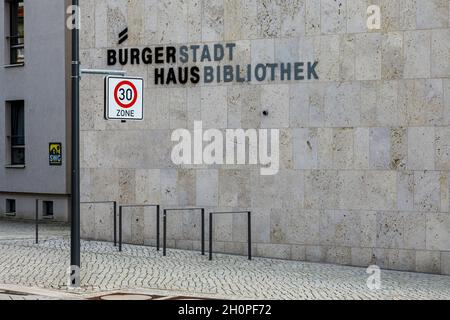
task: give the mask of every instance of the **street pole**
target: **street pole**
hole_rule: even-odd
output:
[[[80,286],[80,268],[81,264],[80,259],[80,127],[79,112],[80,90],[80,84],[81,74],[112,75],[118,75],[125,76],[127,72],[124,70],[80,69],[79,48],[79,38],[80,18],[79,0],[72,0],[72,8],[75,21],[71,31],[72,35],[72,59],[71,81],[72,87],[71,106],[71,248],[70,257],[71,261],[70,287],[75,288]]]
[[[74,11],[75,23],[72,29],[72,74],[71,76],[72,88],[71,129],[71,196],[71,271],[79,276],[80,260],[80,167],[79,158],[80,154],[79,123],[79,87],[80,73],[79,50],[79,26],[80,28],[79,4],[79,0],[72,0],[72,7]],[[79,279],[75,279],[71,283],[75,286],[79,286]],[[78,268],[78,270],[73,269]]]

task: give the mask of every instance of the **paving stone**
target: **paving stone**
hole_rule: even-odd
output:
[[[450,277],[437,275],[381,270],[381,290],[370,291],[365,284],[369,276],[364,268],[261,258],[255,257],[251,262],[244,256],[238,256],[215,254],[213,262],[196,251],[168,250],[168,256],[164,257],[152,247],[124,245],[121,254],[110,242],[82,241],[82,287],[77,294],[97,294],[114,291],[126,290],[141,297],[140,290],[158,289],[184,292],[187,296],[201,294],[213,297],[280,299],[450,299]],[[70,252],[70,242],[68,236],[69,232],[68,228],[44,225],[41,229],[42,240],[37,246],[32,239],[33,225],[14,222],[0,221],[0,284],[8,284],[59,290],[61,293],[72,292],[67,290],[66,281],[67,260]],[[323,256],[330,262],[347,263],[358,260],[362,266],[369,262],[371,253],[367,251],[367,257],[363,259],[356,258],[364,252],[340,247],[303,247],[297,246],[292,255],[300,259]],[[388,263],[395,260],[396,268],[409,268],[408,263],[417,264],[417,270],[422,270],[429,259],[425,250],[416,256],[409,250],[388,250],[384,253]],[[13,294],[0,292],[0,299],[51,299],[46,296]],[[290,253],[287,247],[276,247],[270,248],[266,246],[257,249],[272,250],[274,255],[285,259]],[[439,267],[439,255],[434,255],[432,262],[437,272]]]

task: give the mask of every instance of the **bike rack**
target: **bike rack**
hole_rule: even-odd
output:
[[[252,260],[251,245],[251,211],[232,211],[230,212],[210,212],[209,217],[209,258],[210,262],[212,259],[213,237],[213,215],[234,214],[247,214],[248,218],[248,260]]]
[[[148,204],[150,205],[120,205],[119,208],[119,252],[123,251],[122,250],[122,216],[123,208],[138,208],[155,207],[156,209],[156,216],[157,224],[156,222],[157,242],[157,251],[161,250],[160,249],[160,205],[152,204]]]
[[[92,202],[80,202],[80,204],[113,204],[114,225],[114,237],[113,242],[114,240],[114,246],[117,246],[117,202],[115,201],[96,201]]]
[[[205,217],[205,208],[177,208],[175,209],[164,209],[163,214],[163,256],[166,256],[166,250],[167,228],[167,213],[171,211],[201,211],[201,247],[202,255],[205,255],[205,225],[204,221]]]
[[[38,244],[39,242],[39,199],[36,199],[35,216],[35,244]]]

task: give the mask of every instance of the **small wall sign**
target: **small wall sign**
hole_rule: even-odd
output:
[[[61,166],[62,164],[62,144],[60,143],[49,143],[49,165],[52,166]]]
[[[143,78],[133,78],[127,77],[107,76],[105,79],[105,118],[108,120],[143,120],[143,94],[144,82]]]

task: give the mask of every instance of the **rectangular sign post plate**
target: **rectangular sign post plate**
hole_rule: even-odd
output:
[[[49,143],[49,165],[52,166],[61,166],[62,164],[62,145],[61,143],[57,143],[51,142],[53,143]]]
[[[144,82],[143,78],[112,76],[107,76],[105,79],[105,120],[143,120],[143,94]]]

